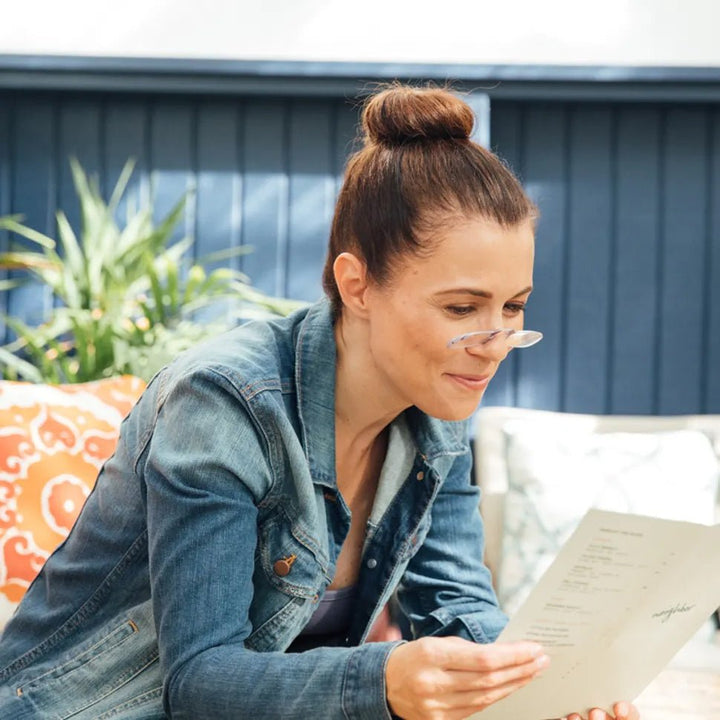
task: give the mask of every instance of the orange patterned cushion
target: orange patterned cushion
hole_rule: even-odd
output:
[[[0,380],[0,629],[5,624],[46,559],[68,534],[94,484],[99,469],[115,448],[121,422],[146,387],[141,379],[131,375],[82,384],[54,386]]]

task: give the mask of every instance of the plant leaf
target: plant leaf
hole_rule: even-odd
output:
[[[114,214],[127,188],[128,183],[133,172],[136,164],[135,158],[129,158],[126,162],[115,185],[108,204],[108,209],[111,214]]]
[[[13,232],[29,240],[46,248],[51,249],[55,248],[55,241],[47,236],[35,230],[24,225],[17,220],[20,216],[11,216],[0,218],[0,228]]]
[[[22,377],[26,380],[35,383],[41,383],[45,379],[42,373],[32,364],[22,359],[13,353],[8,351],[4,348],[0,346],[0,364],[12,369],[16,374]]]
[[[64,212],[59,210],[56,217],[60,242],[65,254],[65,261],[62,272],[64,293],[63,300],[71,307],[83,307],[83,301],[87,302],[89,289],[88,284],[88,277],[86,261],[74,232],[71,227]]]
[[[211,253],[200,262],[192,260],[193,238],[176,239],[189,195],[185,193],[162,220],[155,222],[152,204],[138,208],[130,197],[126,207],[127,220],[120,224],[115,216],[129,185],[134,165],[131,159],[124,165],[108,203],[104,201],[96,176],[89,177],[75,157],[69,161],[81,211],[81,227],[73,227],[62,209],[57,214],[58,243],[22,224],[20,216],[0,218],[0,229],[12,231],[40,245],[40,251],[30,252],[20,242],[18,250],[0,254],[0,267],[27,273],[27,277],[0,279],[0,293],[30,279],[48,286],[63,303],[55,307],[48,321],[32,328],[16,318],[7,318],[7,325],[17,338],[4,346],[0,364],[7,375],[54,382],[79,382],[130,371],[148,380],[160,367],[197,342],[232,326],[238,318],[284,314],[299,304],[269,297],[251,287],[248,278],[237,269],[214,267],[211,272],[206,264],[217,264],[250,251],[249,245]],[[13,362],[3,363],[5,356]]]

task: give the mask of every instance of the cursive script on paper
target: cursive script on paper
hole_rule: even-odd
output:
[[[652,614],[652,618],[661,618],[661,623],[665,623],[674,615],[678,613],[685,613],[691,611],[696,605],[687,605],[684,603],[678,603],[670,608]]]

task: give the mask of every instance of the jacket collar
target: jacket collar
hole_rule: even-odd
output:
[[[310,471],[314,481],[336,489],[335,456],[335,398],[336,348],[329,300],[323,299],[309,308],[300,326],[296,344],[295,378],[298,396],[298,408],[302,433],[302,440],[308,460]]]
[[[336,348],[330,304],[327,299],[322,299],[310,307],[301,323],[296,343],[295,381],[298,392],[298,404],[303,444],[314,481],[332,488],[336,489],[335,457],[335,400]],[[405,416],[418,453],[431,465],[434,458],[465,453],[468,448],[468,421],[450,422],[431,418],[413,406],[405,411]]]

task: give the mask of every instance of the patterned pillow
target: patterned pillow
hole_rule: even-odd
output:
[[[56,386],[5,381],[0,381],[0,629],[4,626],[46,559],[68,534],[94,484],[99,469],[114,450],[121,422],[143,391],[145,383],[137,377],[125,376],[83,384]]]
[[[505,499],[502,557],[497,580],[498,595],[502,608],[511,615],[516,611],[590,507],[672,519],[712,524],[719,471],[717,459],[709,439],[702,432],[689,430],[651,433],[595,433],[584,430],[559,432],[520,420],[505,425],[508,490]]]

